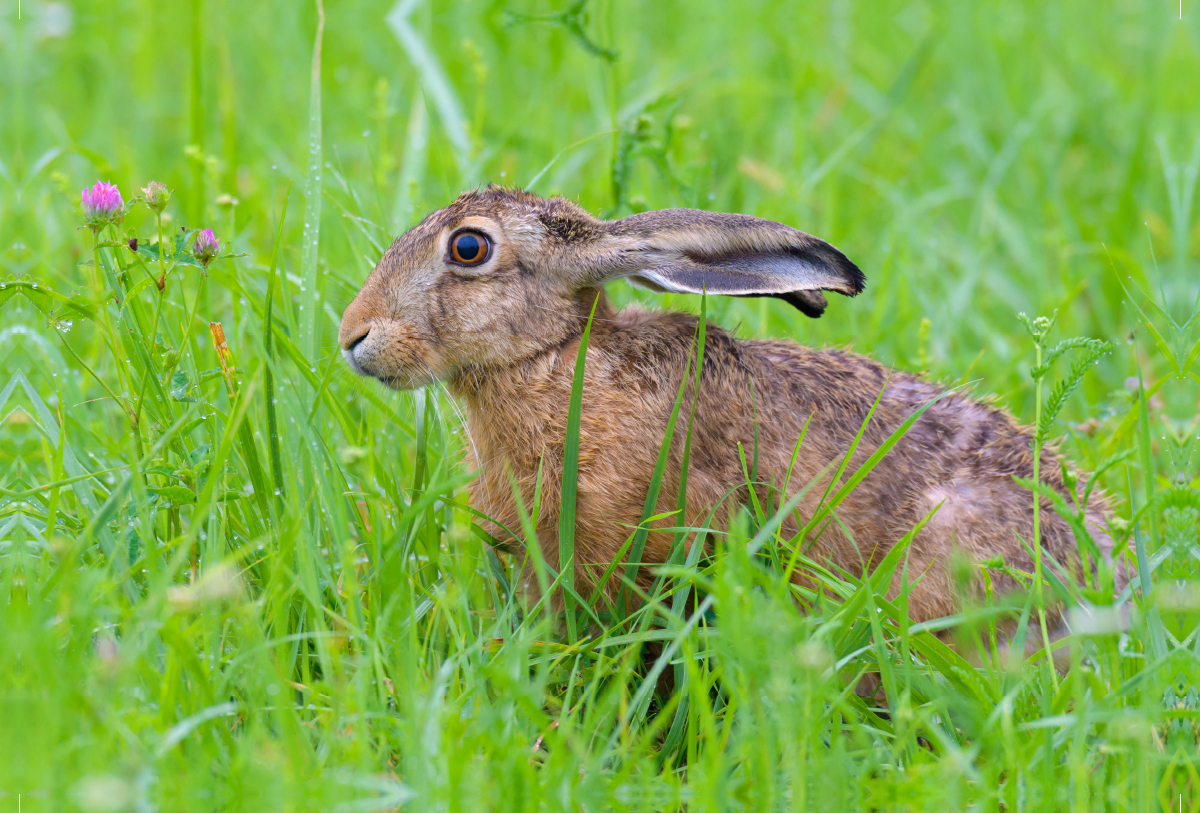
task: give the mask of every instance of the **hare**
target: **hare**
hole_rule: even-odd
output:
[[[651,211],[605,222],[567,200],[491,186],[464,194],[393,242],[344,313],[338,341],[353,371],[400,390],[443,380],[462,403],[472,444],[467,463],[481,471],[472,488],[472,505],[497,522],[489,530],[503,541],[519,521],[510,472],[526,505],[531,505],[540,466],[543,492],[536,532],[546,562],[557,568],[560,487],[569,398],[582,332],[595,305],[585,369],[579,455],[575,569],[578,591],[586,596],[638,523],[672,408],[694,350],[698,318],[682,313],[611,309],[602,285],[620,277],[659,291],[779,297],[813,318],[826,310],[825,290],[853,297],[864,290],[865,275],[834,246],[788,226],[754,217],[686,209]],[[687,515],[662,524],[698,526],[716,508],[716,523],[727,521],[732,511],[721,506],[749,500],[742,454],[756,450],[759,482],[794,494],[815,477],[819,483],[798,504],[801,519],[812,517],[836,462],[847,451],[877,397],[881,398],[847,471],[852,471],[916,410],[945,391],[937,385],[841,349],[813,350],[788,341],[742,341],[710,323],[697,398],[687,488]],[[808,556],[862,574],[932,511],[907,553],[911,619],[922,621],[951,614],[959,601],[948,564],[955,554],[982,560],[999,555],[1016,568],[1034,567],[1022,541],[1033,539],[1033,496],[1012,477],[1032,478],[1031,432],[998,409],[954,392],[938,400],[836,510],[838,519],[806,551]],[[1077,561],[1072,531],[1044,499],[1040,516],[1042,548],[1067,568]],[[679,421],[658,500],[658,513],[676,507],[686,419]],[[1039,464],[1042,483],[1068,496],[1058,456],[1044,450]],[[668,555],[673,535],[651,531],[641,561],[661,564]],[[1100,499],[1087,520],[1106,556],[1111,550]],[[807,422],[808,429],[793,466],[793,452]],[[640,568],[639,580],[653,578],[650,568]]]

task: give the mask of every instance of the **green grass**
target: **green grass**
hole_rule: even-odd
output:
[[[0,18],[0,801],[21,810],[840,810],[1200,810],[1198,402],[1200,26],[1191,3],[1070,0],[1047,3],[652,3],[629,0],[418,2],[398,16],[384,3],[327,1],[318,58],[316,6],[292,1],[27,2]],[[834,241],[868,273],[867,292],[810,322],[782,303],[608,291],[617,302],[693,310],[743,336],[787,336],[811,345],[840,344],[996,400],[1060,447],[1114,499],[1125,548],[1144,579],[1117,598],[1130,612],[1127,632],[1111,634],[1102,619],[1070,641],[1067,670],[1049,671],[1043,655],[1005,666],[990,651],[952,650],[906,615],[906,597],[885,594],[904,545],[868,579],[827,571],[819,594],[791,592],[777,573],[792,565],[815,569],[782,537],[772,504],[747,505],[708,561],[679,554],[630,618],[590,596],[570,595],[567,621],[548,602],[525,614],[509,595],[515,557],[491,551],[466,504],[465,442],[456,406],[440,389],[399,395],[351,378],[335,348],[338,317],[390,239],[465,188],[490,180],[566,195],[610,218],[648,207],[697,206],[779,219]],[[175,190],[163,231],[211,227],[236,257],[170,268],[144,249],[159,233],[151,212],[138,206],[96,252],[78,213],[79,190],[99,178],[119,184],[127,199],[152,178]],[[1070,336],[1112,341],[1115,351],[1074,372],[1075,349],[1035,382],[1029,371]],[[1080,605],[1107,600],[1049,577],[1029,593]],[[1005,605],[1031,639],[1041,641],[1037,603],[1018,596]],[[973,606],[945,623],[987,634],[999,611]],[[847,685],[877,672],[888,700],[863,702]],[[221,322],[236,369],[226,376],[205,322]],[[1059,316],[1037,349],[1017,316]],[[142,253],[120,246],[136,232]],[[675,689],[655,691],[668,669]]]

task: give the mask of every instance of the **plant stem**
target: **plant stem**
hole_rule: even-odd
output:
[[[165,245],[163,241],[162,228],[162,216],[161,212],[156,212],[156,218],[158,254],[160,269],[160,273],[165,277],[166,272],[165,249]],[[164,280],[164,289],[165,287],[165,278]]]
[[[186,344],[191,351],[192,372],[196,377],[197,383],[199,383],[199,346],[195,342],[192,333],[192,328],[199,304],[205,290],[206,274],[202,274],[191,310],[183,327],[182,341]],[[181,279],[181,293],[186,304],[186,297]]]
[[[1040,533],[1040,496],[1035,488],[1033,492],[1033,535],[1036,593],[1040,628],[1052,683],[1057,691],[1057,674],[1054,668],[1045,614],[1043,566]],[[1040,469],[1042,401],[1044,374],[1037,379],[1036,385],[1033,451],[1033,480],[1035,484],[1040,483]],[[1042,367],[1044,337],[1035,337],[1036,367]]]
[[[64,343],[80,363],[87,369],[122,408],[130,422],[135,444],[135,449],[139,460],[144,456],[139,427],[139,416],[127,405],[123,403],[83,361],[64,339]],[[120,363],[122,355],[120,345],[108,315],[106,306],[101,306],[100,311],[104,326],[109,334],[111,349],[117,364],[116,368],[118,376],[123,382],[126,390],[132,389]],[[99,257],[99,231],[93,228],[93,256],[94,280],[97,291],[102,290],[101,275],[101,267]]]
[[[138,395],[135,418],[139,423],[148,382],[152,371],[149,363],[143,376]],[[164,290],[159,290],[154,320],[150,334],[151,341],[157,332],[157,328],[160,320],[164,295]]]
[[[155,341],[155,337],[160,320],[166,284],[166,265],[163,253],[164,249],[162,238],[162,230],[161,213],[157,213],[158,250],[160,271],[159,284],[155,284],[159,291],[154,320],[149,336],[151,342]],[[151,372],[151,368],[148,364],[142,380],[137,401],[136,420],[140,420],[146,389]]]

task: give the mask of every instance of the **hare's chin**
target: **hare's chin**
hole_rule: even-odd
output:
[[[364,373],[359,373],[365,378],[371,378],[391,389],[398,391],[408,391],[418,389],[431,384],[436,380],[428,376],[422,375],[401,373],[393,375]]]
[[[434,379],[426,375],[400,374],[391,376],[383,375],[374,376],[374,378],[393,390],[402,391],[412,390],[421,388],[433,383]]]
[[[392,389],[400,391],[417,389],[433,383],[434,379],[428,375],[401,372],[394,374],[378,373],[364,368],[354,356],[353,351],[343,350],[343,356],[348,366],[358,375],[365,378],[372,378]]]

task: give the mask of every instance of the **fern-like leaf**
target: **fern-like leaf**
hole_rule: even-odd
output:
[[[1047,374],[1055,361],[1069,350],[1082,348],[1091,351],[1099,350],[1105,353],[1111,351],[1113,345],[1106,340],[1077,337],[1064,340],[1047,352],[1042,364],[1032,369],[1030,375],[1033,380],[1039,380]]]
[[[1048,437],[1050,428],[1069,397],[1079,385],[1089,369],[1102,356],[1112,351],[1113,345],[1109,342],[1101,340],[1088,340],[1087,344],[1081,346],[1085,351],[1072,367],[1069,375],[1055,386],[1048,399],[1037,429],[1037,439],[1039,443],[1045,443]]]

